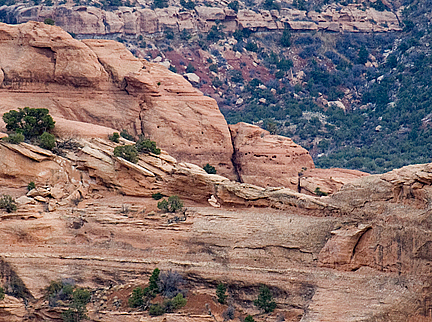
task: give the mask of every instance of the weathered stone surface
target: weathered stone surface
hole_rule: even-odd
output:
[[[281,136],[273,135],[257,126],[244,123],[240,123],[230,126],[233,144],[235,150],[234,161],[237,165],[238,172],[241,182],[264,186],[282,186],[296,189],[298,182],[292,183],[291,180],[292,176],[296,178],[303,168],[314,169],[314,164],[312,158],[307,150],[294,143],[291,139]]]
[[[289,315],[293,306],[299,308],[302,321],[366,321],[383,314],[393,321],[405,321],[414,316],[422,314],[431,274],[432,223],[428,209],[432,179],[432,168],[430,164],[405,167],[383,175],[368,176],[346,185],[332,196],[319,198],[280,188],[265,188],[250,184],[234,182],[222,176],[208,174],[198,165],[178,163],[163,152],[160,156],[143,154],[141,161],[159,171],[153,177],[145,176],[140,169],[118,162],[111,153],[117,145],[105,139],[81,140],[81,148],[68,158],[59,158],[57,173],[70,173],[62,180],[48,180],[47,192],[48,212],[39,204],[21,205],[15,218],[0,221],[0,236],[4,242],[1,254],[13,267],[34,296],[40,297],[49,280],[74,277],[84,286],[96,287],[95,281],[106,280],[117,283],[135,280],[144,281],[142,271],[150,272],[156,266],[163,270],[174,269],[182,272],[187,279],[192,278],[194,285],[213,285],[222,279],[237,290],[233,297],[236,304],[254,300],[262,282],[270,286],[275,295],[279,311]],[[157,202],[150,198],[135,198],[150,195],[156,191],[166,195],[177,194],[186,201],[188,209],[184,218],[176,223],[154,213],[150,216],[131,211],[125,215],[126,204],[133,203],[133,209],[155,209]],[[25,153],[2,146],[15,168],[31,160],[35,165],[35,173],[47,167],[52,160],[35,161]],[[115,321],[110,301],[105,301],[107,313],[99,312],[105,321]],[[1,173],[2,186],[12,187],[16,179]],[[207,204],[209,198],[221,208],[189,207],[200,203]],[[56,201],[52,198],[58,188],[65,193]],[[33,220],[21,220],[27,211],[31,211]],[[32,207],[39,207],[44,216],[35,215]],[[89,306],[89,315],[97,313],[96,307]],[[258,313],[245,306],[241,312]],[[48,314],[42,304],[38,312]],[[400,193],[409,188],[417,193]],[[125,321],[132,316],[125,312]],[[77,175],[70,171],[75,166]],[[288,210],[278,211],[269,207]],[[76,206],[79,216],[73,211]],[[263,209],[246,207],[268,207]]]
[[[47,107],[56,122],[56,134],[65,137],[97,137],[104,138],[116,131],[126,130],[135,135],[143,134],[155,141],[177,159],[203,165],[209,163],[215,166],[221,174],[235,178],[231,158],[233,152],[228,126],[215,101],[203,95],[181,76],[171,72],[164,67],[135,58],[122,44],[107,40],[86,40],[82,42],[74,39],[60,28],[40,23],[31,22],[14,26],[0,24],[0,31],[4,40],[0,45],[0,67],[4,70],[5,80],[0,91],[1,105],[0,114],[18,107]],[[34,156],[41,160],[45,157],[38,154]],[[5,125],[0,119],[0,129]],[[33,94],[22,96],[23,92]],[[12,146],[8,148],[20,148]]]
[[[180,12],[178,6],[152,10],[148,9],[120,7],[112,12],[93,7],[64,5],[48,7],[44,6],[26,7],[18,5],[1,8],[0,13],[12,22],[24,23],[30,21],[42,21],[46,18],[53,18],[57,25],[68,31],[80,35],[154,34],[169,29],[176,31],[186,30],[199,30],[206,33],[214,24],[217,19],[226,27],[226,31],[234,31],[240,28],[248,28],[256,30],[279,30],[284,28],[286,23],[294,30],[320,30],[336,32],[374,32],[397,31],[401,30],[397,15],[390,11],[377,11],[371,7],[365,10],[358,4],[343,6],[333,4],[324,7],[321,12],[282,8],[280,12],[263,10],[257,12],[243,8],[237,13],[223,5],[219,7],[198,6],[193,10]]]

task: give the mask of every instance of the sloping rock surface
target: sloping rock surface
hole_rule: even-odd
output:
[[[4,166],[0,167],[1,193],[14,191],[16,196],[23,196],[27,180],[34,180],[37,188],[29,193],[16,214],[1,213],[0,234],[3,241],[0,277],[5,278],[7,270],[14,270],[34,298],[40,298],[50,279],[73,278],[83,286],[100,287],[104,283],[117,286],[108,293],[113,295],[121,287],[126,287],[130,295],[132,285],[141,285],[155,266],[163,270],[174,269],[180,271],[194,289],[213,295],[215,285],[222,280],[228,284],[237,310],[245,315],[260,313],[248,304],[253,301],[262,282],[270,286],[278,304],[277,314],[283,314],[288,321],[419,321],[429,313],[431,264],[430,248],[431,237],[432,164],[405,167],[385,174],[365,177],[346,185],[331,197],[314,197],[281,188],[263,188],[249,184],[234,182],[222,176],[208,174],[196,165],[178,162],[163,151],[160,155],[141,154],[139,162],[133,165],[112,155],[115,143],[95,138],[78,142],[81,147],[65,151],[65,157],[56,156],[47,151],[24,144],[13,146],[1,142],[0,149]],[[122,315],[125,321],[154,321],[147,316],[137,317],[128,311],[126,304],[119,308],[101,299],[103,305],[97,300],[88,307],[93,320],[115,321],[116,314]],[[147,197],[156,192],[166,195],[177,194],[187,201],[188,209],[182,214],[160,214],[153,211],[157,202]],[[0,308],[12,321],[25,313],[42,317],[60,316],[43,303],[32,303],[26,307],[7,301]],[[205,321],[206,317],[168,315],[166,320]],[[217,209],[202,206],[211,195],[223,206]]]
[[[19,107],[47,107],[57,122],[57,133],[66,136],[106,137],[115,130],[127,129],[131,134],[148,136],[173,155],[181,160],[202,165],[209,163],[214,165],[221,174],[234,178],[234,173],[231,159],[233,152],[230,135],[227,124],[214,100],[204,96],[182,77],[169,71],[165,67],[135,58],[122,44],[107,40],[87,40],[83,42],[74,39],[60,28],[40,23],[31,22],[24,24],[12,26],[0,23],[0,67],[3,72],[3,79],[0,89],[1,106],[0,114]],[[75,121],[89,124],[85,130],[83,124],[79,125]],[[0,128],[4,124],[0,119]]]

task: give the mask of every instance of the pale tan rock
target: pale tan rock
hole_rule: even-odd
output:
[[[98,58],[115,82],[121,84],[127,74],[140,71],[145,65],[137,58],[133,56],[131,52],[127,50],[123,44],[114,41],[99,39],[86,39],[82,41],[95,52]]]
[[[213,207],[218,208],[222,207],[221,206],[217,200],[214,195],[210,195],[212,196],[208,199],[209,204]]]
[[[136,58],[120,44],[105,40],[88,40],[84,43],[74,39],[59,28],[32,22],[25,24],[16,26],[0,25],[9,40],[0,47],[6,53],[0,60],[0,65],[4,67],[6,82],[13,79],[26,92],[37,91],[32,95],[22,95],[16,91],[1,91],[0,96],[2,103],[0,113],[21,106],[43,106],[48,108],[56,123],[55,134],[65,137],[97,137],[104,138],[116,131],[124,129],[135,135],[144,134],[156,141],[158,145],[180,160],[202,164],[211,163],[223,174],[235,178],[231,161],[232,147],[228,127],[214,100],[204,96],[181,76],[173,73],[160,66],[142,61]],[[38,54],[42,48],[49,48],[58,55],[56,60],[48,59],[46,55]],[[35,70],[30,83],[24,73],[34,66]],[[33,157],[41,162],[46,157],[36,151]],[[167,14],[175,14],[179,9],[171,9],[163,11]],[[92,89],[99,86],[104,89],[96,92]],[[0,129],[5,125],[0,119]],[[26,148],[25,153],[34,153]],[[92,11],[88,7],[85,12]],[[54,73],[59,76],[53,78]]]
[[[34,204],[35,203],[33,198],[30,198],[26,196],[22,196],[20,197],[15,200],[18,205]]]
[[[47,199],[43,197],[38,195],[39,196],[34,196],[34,200],[38,201],[39,202],[46,203],[47,201]]]
[[[50,195],[50,191],[46,189],[42,188],[35,188],[28,192],[27,195],[28,197],[32,197],[36,199],[36,197],[42,197],[42,198],[46,197]]]
[[[225,19],[225,13],[223,9],[215,7],[200,6],[196,6],[195,9],[200,19],[205,20],[221,20],[221,21]]]

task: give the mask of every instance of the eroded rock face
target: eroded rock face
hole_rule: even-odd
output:
[[[98,139],[81,140],[79,148],[68,151],[63,158],[24,143],[18,145],[0,144],[4,165],[0,167],[1,189],[24,188],[30,178],[36,178],[37,188],[20,197],[20,208],[13,214],[1,213],[0,232],[4,245],[0,254],[15,270],[34,297],[39,298],[50,280],[73,277],[83,285],[93,287],[102,280],[112,284],[147,280],[142,271],[149,272],[155,267],[178,270],[202,289],[212,285],[206,292],[214,292],[214,285],[221,280],[229,284],[236,304],[254,300],[260,284],[268,284],[274,293],[279,309],[289,321],[367,321],[382,316],[393,321],[406,321],[410,318],[425,316],[430,302],[431,250],[430,190],[432,182],[432,164],[409,166],[386,174],[364,177],[344,186],[340,191],[329,197],[314,197],[283,188],[261,187],[250,184],[234,182],[222,176],[207,174],[200,166],[179,162],[164,152],[159,155],[141,154],[137,165],[113,156],[114,142]],[[148,212],[156,206],[157,201],[147,197],[156,192],[166,195],[177,194],[190,205],[202,205],[189,208],[179,220],[179,214],[163,215]],[[114,321],[115,313],[102,311],[95,303],[89,306],[89,314],[102,314],[104,320]],[[42,304],[26,308],[28,312],[55,314]],[[212,196],[221,208],[201,207]],[[253,309],[239,306],[239,310],[247,314],[259,313]],[[23,313],[9,311],[12,317]],[[116,311],[114,306],[107,311]]]
[[[304,168],[314,168],[313,160],[308,151],[296,144],[291,139],[281,136],[273,135],[257,126],[244,123],[239,123],[235,125],[230,125],[231,134],[235,151],[234,159],[236,164],[241,182],[264,186],[283,186],[297,189],[297,182],[291,183],[291,177],[297,178],[299,172]]]
[[[56,132],[64,136],[105,137],[115,131],[128,130],[131,134],[138,135],[142,134],[157,142],[159,146],[168,151],[179,160],[196,163],[202,166],[209,163],[216,167],[219,173],[231,178],[235,178],[231,159],[233,151],[228,126],[215,101],[203,95],[181,76],[171,72],[162,66],[146,62],[135,57],[121,44],[107,40],[87,40],[82,42],[74,39],[62,29],[41,23],[31,22],[24,24],[12,26],[0,24],[0,34],[2,41],[0,45],[0,66],[4,76],[0,91],[1,105],[0,114],[19,107],[47,107],[56,121]],[[0,119],[0,128],[4,128],[4,122]]]
[[[177,6],[154,10],[138,8],[130,8],[122,7],[112,11],[106,11],[95,7],[77,6],[72,7],[65,5],[48,7],[44,6],[26,7],[17,5],[5,7],[0,11],[7,18],[9,23],[24,23],[30,21],[42,21],[46,18],[52,18],[60,26],[69,32],[79,35],[86,35],[151,34],[170,29],[176,31],[185,30],[206,32],[214,25],[216,20],[220,21],[228,31],[244,28],[255,30],[283,30],[286,23],[294,30],[319,30],[335,32],[374,32],[397,31],[401,30],[397,15],[390,11],[377,11],[372,8],[364,9],[358,5],[351,5],[345,6],[331,5],[324,7],[321,12],[296,10],[284,8],[279,11],[275,10],[261,10],[257,12],[246,9],[239,10],[238,12],[225,8],[198,6],[193,10],[181,12]]]

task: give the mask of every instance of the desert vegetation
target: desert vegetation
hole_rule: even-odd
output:
[[[175,311],[186,305],[187,300],[184,296],[185,291],[180,288],[184,283],[183,279],[180,274],[174,271],[169,271],[161,273],[159,269],[156,268],[150,276],[148,286],[145,288],[138,287],[134,289],[128,300],[129,307],[136,308],[143,310],[147,310],[151,316],[155,316]],[[158,293],[164,298],[163,303],[152,303],[151,301],[155,298]]]

